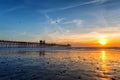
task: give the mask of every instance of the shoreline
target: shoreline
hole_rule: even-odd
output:
[[[17,50],[24,51],[44,51],[57,50],[120,50],[120,48],[118,47],[103,47],[105,48],[97,47],[43,47],[39,48],[0,48],[0,51],[5,50],[14,50],[19,51]]]

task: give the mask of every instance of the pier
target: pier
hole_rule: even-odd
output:
[[[4,40],[0,40],[0,48],[35,48],[48,47],[56,46],[57,48],[57,46],[64,47],[69,47],[72,45],[68,44],[62,44],[50,43],[46,43],[45,40],[40,40],[40,42],[30,42],[16,41],[12,41]]]

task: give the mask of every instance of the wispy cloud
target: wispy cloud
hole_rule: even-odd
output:
[[[60,25],[61,23],[64,19],[65,18],[60,18],[54,19],[48,16],[48,14],[45,14],[45,16],[47,20],[49,26],[53,26],[51,27],[53,31],[54,30],[55,30],[61,33],[63,33],[63,29]]]
[[[61,24],[73,24],[77,26],[81,26],[83,24],[83,20],[79,19],[75,19],[70,21],[65,21]]]
[[[60,18],[54,19],[50,18],[46,13],[45,16],[51,25],[52,24],[60,24],[58,23],[63,24],[74,24],[78,26],[80,26],[83,22],[83,20],[79,19],[67,20],[64,19],[66,18]]]
[[[77,7],[91,4],[102,4],[111,0],[90,0],[92,1],[82,2],[70,5],[67,5],[63,7],[50,9],[43,10],[39,10],[39,12],[44,13],[52,12],[57,11],[65,10]]]
[[[52,24],[56,24],[61,23],[64,19],[65,18],[60,18],[54,19],[50,18],[46,13],[45,16],[50,23]]]
[[[50,33],[49,34],[55,33],[58,32],[62,35],[71,34],[72,33],[76,33],[77,32],[78,34],[79,30],[81,30],[82,27],[83,29],[84,21],[81,19],[76,19],[68,20],[64,18],[58,18],[54,19],[51,17],[47,15],[49,14],[45,14],[46,20],[47,18],[47,23],[46,24],[50,26],[48,27],[46,27],[45,32],[48,33],[48,29],[52,29]]]
[[[55,29],[59,32],[61,32],[65,34],[65,33],[69,33],[71,30],[73,32],[79,29],[83,26],[83,20],[79,19],[68,20],[64,18],[60,18],[54,19],[50,17],[46,14],[45,15],[45,16],[47,20],[49,27],[51,25],[53,30],[54,29]]]
[[[52,19],[51,24],[56,24],[60,23],[65,19],[63,18],[59,18],[55,20],[53,20]]]
[[[0,12],[0,16],[1,15],[14,11],[25,7],[23,6],[16,6],[11,8],[10,8]]]
[[[85,5],[98,3],[101,4],[108,1],[109,0],[92,0],[87,2],[81,3],[79,3],[74,5],[70,5],[65,7],[59,8],[60,10],[64,10],[77,7]]]

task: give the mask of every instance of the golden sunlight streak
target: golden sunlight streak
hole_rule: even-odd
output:
[[[102,53],[102,61],[105,62],[106,57],[104,49],[101,53]]]
[[[105,64],[107,64],[106,59],[107,55],[106,57],[106,52],[104,50],[102,51],[101,52],[102,63],[102,67],[101,65],[103,71],[107,71],[105,72],[109,71],[109,69],[107,65]]]

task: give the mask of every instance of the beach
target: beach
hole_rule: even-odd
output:
[[[9,50],[0,50],[0,80],[119,80],[120,78],[120,60],[119,62],[120,56],[120,51],[118,50],[55,50],[39,51],[35,51]]]

